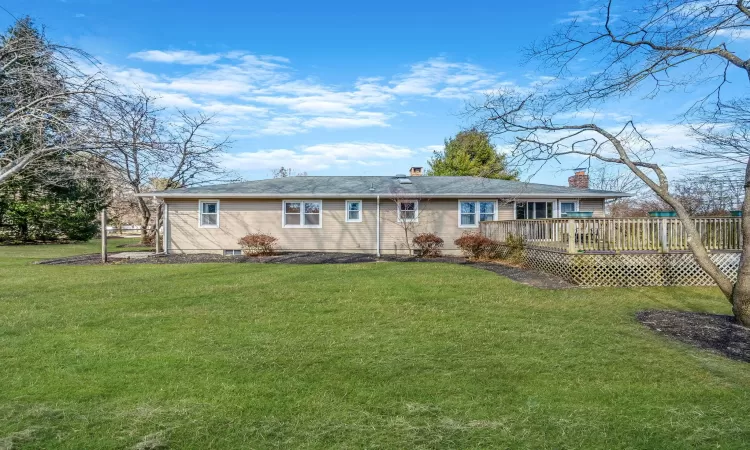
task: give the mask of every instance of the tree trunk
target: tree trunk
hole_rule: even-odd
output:
[[[141,244],[147,245],[150,244],[150,238],[148,228],[150,222],[151,216],[151,212],[147,204],[143,198],[138,197],[138,204],[141,215]]]
[[[150,217],[146,216],[141,217],[141,227],[140,234],[141,244],[146,245],[150,245],[148,229],[150,222]]]
[[[742,233],[742,251],[737,281],[734,286],[731,299],[733,312],[737,321],[746,326],[750,326],[750,257],[750,220],[750,159],[746,167],[744,192],[745,196],[742,207],[741,231]]]
[[[750,265],[745,262],[746,258],[742,258],[740,273],[738,273],[738,280],[734,287],[732,295],[732,308],[734,316],[738,322],[745,326],[750,326]]]

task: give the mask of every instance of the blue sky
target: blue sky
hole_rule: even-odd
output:
[[[73,0],[27,0],[1,2],[15,16],[29,15],[46,28],[49,37],[81,48],[96,56],[114,79],[132,87],[134,83],[159,96],[162,106],[216,114],[216,134],[230,135],[234,143],[225,164],[248,179],[267,178],[272,168],[282,165],[314,175],[373,175],[403,173],[412,165],[425,166],[433,150],[467,123],[460,115],[465,101],[490,90],[508,86],[528,86],[546,75],[520,63],[520,48],[550,33],[556,25],[573,17],[586,17],[588,4],[580,1],[514,2],[401,2],[135,1]],[[673,143],[686,139],[684,130],[670,124],[669,110],[633,102],[614,108],[613,113],[641,117],[652,136]],[[532,176],[536,182],[564,183],[576,161],[563,161]],[[0,12],[5,27],[13,21],[10,15]]]

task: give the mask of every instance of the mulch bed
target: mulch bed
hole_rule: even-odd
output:
[[[531,269],[515,267],[493,262],[474,262],[462,257],[445,256],[437,258],[421,258],[409,256],[389,255],[382,255],[379,259],[375,255],[356,253],[291,252],[268,256],[249,257],[243,256],[225,256],[214,254],[181,254],[157,255],[146,258],[130,259],[121,259],[109,258],[112,264],[184,264],[217,262],[226,263],[287,264],[343,264],[389,262],[432,262],[465,265],[489,271],[527,285],[544,289],[564,289],[578,287],[560,278],[553,275]],[[101,254],[91,254],[71,257],[40,261],[36,264],[53,265],[94,265],[101,264]]]
[[[636,316],[637,320],[658,333],[663,334],[687,344],[703,349],[710,350],[735,360],[750,362],[750,329],[744,327],[735,322],[734,316],[676,311],[652,310],[638,312]]]

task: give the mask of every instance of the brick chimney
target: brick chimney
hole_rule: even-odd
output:
[[[589,177],[586,173],[585,169],[576,169],[574,175],[568,178],[569,187],[585,189],[589,189]]]
[[[422,176],[423,172],[423,168],[421,167],[411,167],[409,172],[410,176]]]

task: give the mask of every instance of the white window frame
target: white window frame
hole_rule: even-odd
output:
[[[198,224],[199,228],[220,228],[220,213],[221,209],[220,204],[220,200],[216,199],[204,199],[199,201],[198,207],[199,205],[198,212]],[[217,215],[216,225],[203,225],[202,217],[204,213],[203,212],[203,203],[216,203],[216,217]]]
[[[574,205],[574,210],[572,211],[576,212],[579,211],[579,200],[575,199],[559,199],[557,203],[557,216],[558,218],[562,218],[562,203],[573,203]]]
[[[397,203],[397,223],[419,223],[419,200],[399,200]],[[401,203],[415,203],[414,215],[414,219],[402,219],[401,214]]]
[[[480,220],[480,203],[487,203],[491,202],[494,203],[494,209],[493,220],[498,220],[498,201],[490,199],[458,199],[458,228],[478,228]],[[475,209],[474,213],[475,217],[475,224],[461,224],[461,217],[462,214],[461,209],[461,204],[464,202],[471,202],[475,203]]]
[[[303,199],[293,200],[282,200],[282,206],[281,210],[282,220],[282,228],[322,228],[323,222],[323,214],[324,208],[322,199]],[[319,224],[315,225],[305,225],[305,203],[317,203],[320,205],[319,220]],[[286,224],[286,203],[301,203],[300,212],[300,225],[290,225]]]
[[[354,223],[363,221],[363,200],[345,200],[345,221],[348,222]],[[359,203],[359,219],[350,219],[349,214],[349,206],[353,203]]]

